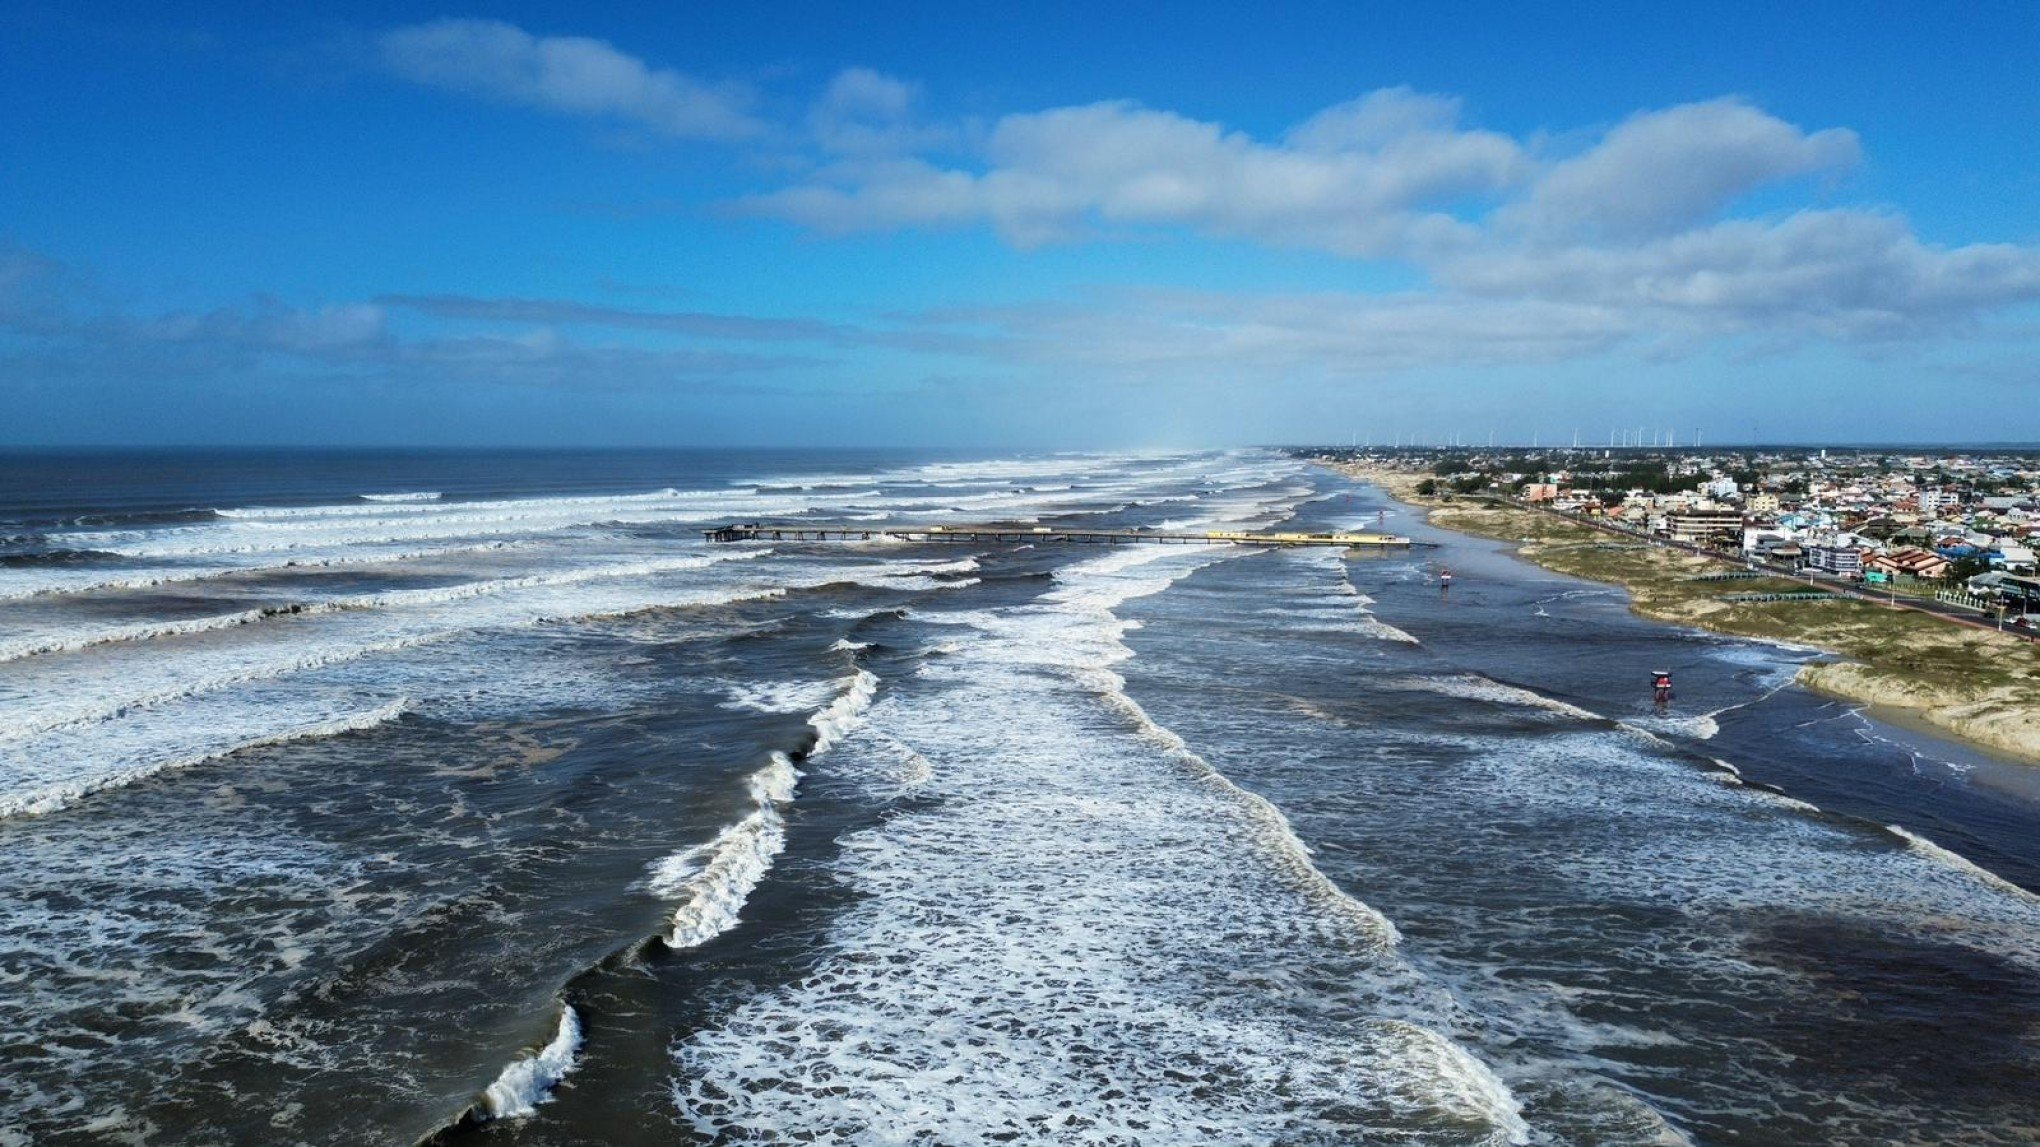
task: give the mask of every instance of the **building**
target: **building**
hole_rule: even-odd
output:
[[[1747,508],[1752,514],[1763,515],[1773,515],[1779,513],[1781,508],[1780,500],[1777,494],[1765,492],[1751,495],[1747,503]]]
[[[1669,511],[1665,516],[1664,532],[1674,541],[1697,545],[1711,545],[1725,540],[1731,544],[1740,541],[1743,525],[1741,511],[1730,508],[1695,508]]]
[[[1558,485],[1551,483],[1530,483],[1524,486],[1521,497],[1524,501],[1533,503],[1548,502],[1555,500],[1559,493]]]
[[[2007,541],[2000,541],[1996,557],[1991,560],[1994,566],[2001,565],[2005,568],[2016,572],[2023,570],[2030,571],[2040,566],[2040,562],[2032,548]]]
[[[1805,547],[1807,565],[1811,568],[1846,577],[1860,577],[1863,571],[1863,560],[1862,551],[1856,547],[1843,545],[1812,544]]]
[[[1960,495],[1954,492],[1935,489],[1921,489],[1917,496],[1919,508],[1922,513],[1930,516],[1939,514],[1957,507],[1961,504]]]
[[[1902,547],[1885,553],[1873,555],[1861,564],[1865,572],[1880,572],[1892,575],[1904,575],[1920,580],[1937,580],[1945,576],[1952,564],[1948,559],[1931,551],[1915,547]]]
[[[1796,542],[1785,541],[1776,543],[1767,544],[1758,551],[1758,556],[1763,560],[1785,565],[1795,569],[1803,568],[1807,562],[1804,549]]]
[[[1980,579],[1972,579],[1970,586],[1971,592],[1981,594],[1994,593],[1999,604],[2020,615],[2032,614],[2040,610],[2040,579],[2005,574],[1997,576],[1995,582],[1984,585],[1978,584]]]

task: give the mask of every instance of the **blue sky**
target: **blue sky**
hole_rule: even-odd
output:
[[[1231,5],[919,5],[346,7],[307,17],[274,6],[12,5],[0,17],[0,444],[362,444],[1166,446],[1403,436],[1604,441],[1613,427],[1676,427],[1681,440],[2028,440],[2040,426],[2040,21],[2031,5],[1579,5],[1340,3],[1244,12]]]

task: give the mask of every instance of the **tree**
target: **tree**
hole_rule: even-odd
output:
[[[1953,583],[1961,583],[1990,570],[1990,565],[1986,557],[1973,555],[1954,559],[1942,576],[1943,580]]]

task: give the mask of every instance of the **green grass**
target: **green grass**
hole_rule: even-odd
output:
[[[1805,592],[1808,586],[1785,578],[1765,578],[1718,582],[1691,582],[1694,575],[1731,568],[1731,563],[1706,559],[1639,541],[1630,541],[1548,514],[1509,507],[1478,506],[1462,501],[1436,507],[1439,526],[1502,540],[1524,543],[1523,556],[1551,570],[1626,588],[1638,613],[1723,633],[1821,647],[1863,664],[1871,673],[1913,693],[1931,692],[1951,703],[1978,700],[1997,690],[2012,690],[2020,702],[2040,708],[2040,655],[2029,642],[1960,626],[1938,618],[1854,600],[1810,602],[1731,603],[1721,600],[1728,593]]]

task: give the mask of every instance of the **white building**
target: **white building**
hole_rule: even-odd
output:
[[[1853,546],[1834,544],[1815,544],[1804,547],[1809,567],[1842,576],[1859,578],[1863,570],[1863,551]]]

